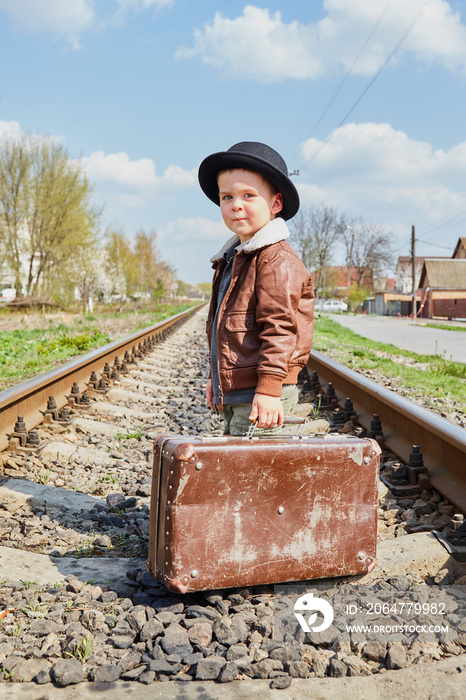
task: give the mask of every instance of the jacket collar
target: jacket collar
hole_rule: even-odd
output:
[[[211,259],[212,264],[222,258],[225,252],[237,242],[237,251],[243,251],[247,253],[251,253],[266,246],[282,241],[290,236],[290,232],[284,219],[277,217],[269,222],[262,228],[257,231],[249,240],[240,245],[240,238],[236,234],[229,238],[220,250]]]

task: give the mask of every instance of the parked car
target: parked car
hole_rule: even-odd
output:
[[[16,290],[13,288],[5,288],[1,290],[0,291],[0,302],[8,302],[13,301],[16,297]]]
[[[321,305],[319,301],[316,304],[317,309],[329,313],[340,313],[348,310],[348,305],[344,302],[340,300],[333,300],[325,300]]]

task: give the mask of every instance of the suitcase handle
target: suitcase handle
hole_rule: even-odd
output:
[[[303,426],[297,430],[296,434],[300,437],[302,436],[307,419],[306,417],[297,416],[291,415],[285,415],[284,418],[283,425],[289,425],[294,424]],[[258,419],[256,419],[250,426],[245,436],[251,439],[254,435],[257,425]]]

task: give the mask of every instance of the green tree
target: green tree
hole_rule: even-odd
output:
[[[197,286],[197,290],[202,299],[206,299],[210,298],[212,291],[212,283],[202,282],[204,283],[199,283]]]
[[[163,282],[160,278],[157,278],[155,287],[153,287],[151,294],[152,299],[157,302],[161,300],[166,294],[166,290],[165,286]]]
[[[26,215],[27,190],[30,165],[30,155],[26,146],[25,139],[17,140],[4,138],[0,144],[0,264],[6,264],[14,275],[16,292],[19,297],[22,293],[21,262],[24,224]]]
[[[188,284],[182,280],[179,279],[175,281],[177,286],[176,290],[176,294],[181,297],[186,297],[188,294]]]
[[[0,219],[7,250],[7,262],[14,275],[17,293],[28,295],[37,294],[47,288],[51,281],[60,276],[60,266],[72,258],[78,243],[82,247],[93,246],[95,242],[99,213],[90,203],[91,192],[87,178],[78,162],[72,160],[66,149],[52,138],[26,134],[16,139],[4,138],[0,146]]]
[[[72,161],[66,149],[51,138],[31,137],[30,142],[31,163],[27,213],[26,218],[28,230],[28,270],[26,284],[26,295],[38,292],[42,276],[50,278],[58,267],[79,254],[79,250],[95,246],[98,221],[100,212],[91,205],[90,200],[91,191],[87,178],[76,161]]]
[[[173,267],[161,259],[156,247],[157,234],[153,231],[146,233],[143,229],[139,229],[133,242],[123,231],[108,228],[105,234],[107,259],[107,271],[114,283],[114,292],[120,295],[137,296],[142,297],[148,295],[155,299],[159,299],[168,294],[173,294],[176,289],[176,276]]]
[[[106,268],[107,273],[112,282],[112,294],[122,297],[132,293],[137,284],[137,262],[134,253],[131,248],[131,244],[128,238],[121,229],[115,229],[111,227],[107,227],[105,234]]]
[[[348,303],[351,310],[355,310],[363,303],[365,299],[369,297],[372,291],[362,285],[358,285],[355,281],[351,285],[348,297]]]
[[[156,247],[156,241],[157,235],[155,231],[147,233],[142,229],[139,229],[136,234],[136,239],[134,244],[135,262],[139,269],[138,279],[139,283],[139,289],[135,290],[141,296],[150,293],[158,289],[160,293],[160,285],[158,281],[158,255]]]

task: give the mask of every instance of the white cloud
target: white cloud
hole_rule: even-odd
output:
[[[305,25],[295,21],[284,23],[280,12],[272,13],[268,10],[249,5],[245,7],[241,16],[231,20],[218,11],[212,21],[205,23],[203,29],[194,29],[194,44],[193,48],[181,47],[176,52],[176,58],[200,57],[202,62],[217,69],[221,77],[232,79],[248,79],[272,84],[287,79],[314,79],[330,73],[340,72],[349,68],[387,4],[386,0],[325,0],[323,6],[327,14],[321,21]],[[418,61],[438,62],[448,69],[466,69],[466,27],[446,0],[432,0],[426,7],[425,0],[392,0],[368,45],[353,70],[354,74],[373,75],[378,69],[414,20],[419,19],[404,41],[402,51],[412,53]]]
[[[214,221],[201,217],[180,217],[157,229],[158,241],[163,258],[175,263],[179,278],[191,283],[211,281],[213,275],[210,259],[222,246],[229,237],[230,233],[221,220]]]
[[[309,139],[301,145],[303,156],[308,161],[312,160],[313,168],[318,168],[332,180],[340,182],[356,171],[359,181],[387,184],[394,181],[403,186],[410,185],[415,181],[431,184],[446,181],[452,186],[464,180],[466,169],[466,142],[460,144],[448,151],[434,150],[429,143],[410,139],[406,133],[395,129],[389,124],[366,123],[362,124],[350,123],[336,130],[326,145],[315,139]]]
[[[95,17],[93,0],[70,0],[66,1],[60,0],[0,0],[0,9],[6,13],[15,29],[28,32],[47,32],[57,36],[65,36],[75,49],[80,48],[79,37],[83,31],[89,29]]]
[[[114,0],[115,7],[113,13],[108,18],[98,18],[96,11],[98,4],[93,0],[0,0],[0,11],[4,10],[15,30],[34,33],[45,32],[58,37],[64,37],[76,49],[81,48],[80,39],[83,32],[90,30],[102,29],[104,26],[123,22],[130,11],[135,11],[152,9],[156,11],[164,7],[170,7],[176,0]]]
[[[197,182],[195,169],[187,171],[178,166],[169,166],[161,176],[157,176],[155,162],[149,158],[143,158],[132,161],[126,152],[106,154],[102,151],[96,151],[89,156],[79,159],[80,165],[84,168],[91,183],[95,185],[97,193],[104,194],[111,204],[119,203],[129,207],[135,207],[147,205],[156,198],[165,200],[171,198],[181,191],[195,186]]]
[[[331,187],[320,187],[313,184],[303,183],[301,184],[297,183],[297,188],[299,193],[301,206],[309,206],[318,205],[323,202],[327,205],[342,209],[346,209],[348,202],[343,190],[332,189]]]
[[[114,183],[128,187],[143,188],[156,187],[157,181],[154,162],[148,158],[143,158],[135,161],[131,161],[128,155],[123,152],[105,155],[104,151],[98,151],[93,153],[88,157],[80,158],[80,163],[85,169],[90,179],[94,181],[110,181]]]
[[[175,0],[115,0],[116,2],[117,8],[109,21],[110,24],[120,24],[124,22],[129,12],[133,11],[134,12],[151,9],[157,12],[164,7],[168,7],[172,6]]]
[[[228,232],[222,221],[214,221],[200,217],[190,218],[185,218],[181,217],[169,223],[169,224],[159,231],[159,237],[177,241],[225,241],[228,236]],[[213,249],[212,253],[217,252]]]
[[[434,150],[430,143],[410,139],[406,133],[395,130],[390,124],[356,124],[352,123],[337,129],[329,142],[325,144],[315,139],[307,139],[301,146],[302,157],[306,164],[301,168],[303,179],[312,171],[313,189],[304,183],[299,188],[304,203],[312,204],[318,201],[329,201],[344,209],[366,216],[369,210],[375,212],[370,215],[377,219],[394,217],[417,216],[435,221],[464,206],[466,197],[466,141],[448,151]]]
[[[316,26],[304,26],[295,21],[287,25],[282,23],[280,11],[271,15],[267,9],[262,9],[252,6],[246,6],[243,11],[243,15],[233,20],[226,18],[220,13],[216,13],[212,22],[204,24],[204,30],[194,29],[195,46],[191,49],[181,47],[176,53],[176,58],[188,58],[200,55],[203,62],[218,68],[222,76],[231,78],[238,77],[242,80],[249,78],[269,83],[280,81],[289,77],[296,78],[315,77],[324,72],[320,58],[309,48],[317,43]]]
[[[22,136],[23,132],[21,127],[19,123],[15,121],[6,122],[4,121],[0,121],[0,139],[18,139]]]
[[[160,9],[163,7],[169,7],[174,4],[174,0],[116,0],[117,5],[121,8],[125,10],[133,9],[134,10],[140,10],[144,9],[153,8],[156,10]]]
[[[0,139],[11,140],[15,141],[24,139],[25,144],[27,149],[31,145],[43,142],[48,143],[52,142],[58,145],[63,144],[65,140],[63,136],[49,135],[27,132],[23,130],[19,122],[13,121],[8,122],[4,121],[0,121]]]

